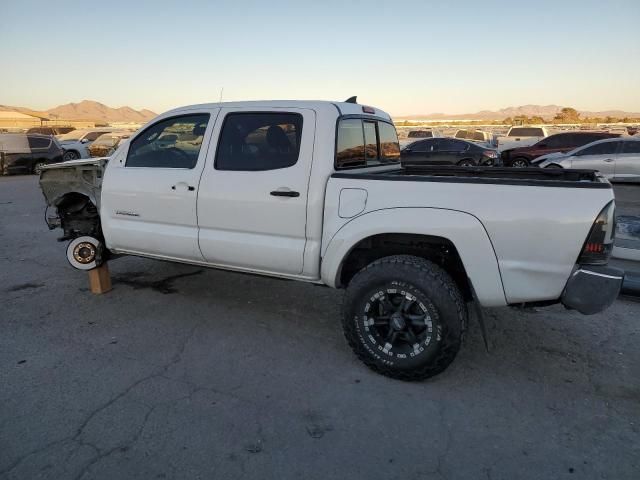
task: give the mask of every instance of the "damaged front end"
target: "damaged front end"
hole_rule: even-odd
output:
[[[46,218],[47,225],[51,229],[61,227],[64,233],[60,241],[68,240],[87,235],[100,239],[102,235],[99,216],[100,194],[104,169],[108,159],[100,158],[65,162],[48,166],[43,169],[40,178],[40,186],[48,206]],[[50,212],[50,208],[56,209]]]

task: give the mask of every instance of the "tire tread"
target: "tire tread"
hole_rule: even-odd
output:
[[[459,289],[449,274],[436,264],[423,258],[410,255],[394,255],[376,260],[357,273],[348,286],[343,305],[343,313],[342,317],[344,333],[349,344],[358,358],[371,369],[386,376],[407,381],[416,381],[423,380],[436,375],[445,370],[455,358],[461,346],[463,333],[467,323],[467,312],[465,303]],[[457,317],[455,321],[460,323],[456,329],[441,319],[442,333],[442,345],[435,357],[428,363],[421,367],[409,370],[402,370],[388,366],[372,358],[358,339],[353,319],[350,314],[350,307],[356,300],[355,295],[360,286],[371,279],[383,265],[386,270],[409,267],[417,272],[416,285],[435,282],[444,289],[448,298],[455,307]]]

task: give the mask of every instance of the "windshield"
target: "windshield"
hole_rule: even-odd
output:
[[[81,139],[87,132],[86,130],[75,130],[68,133],[61,135],[57,136],[58,140],[63,142],[66,141],[77,141]]]
[[[117,144],[119,139],[122,137],[120,136],[115,136],[107,134],[101,136],[96,140],[95,140],[93,144],[96,145],[109,146],[113,146]]]
[[[519,128],[513,128],[509,131],[508,136],[524,136],[524,137],[528,136],[532,137],[539,136],[544,136],[544,131],[540,128],[523,127]]]

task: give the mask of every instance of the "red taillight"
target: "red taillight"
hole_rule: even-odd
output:
[[[612,252],[615,233],[615,202],[611,201],[608,205],[604,207],[594,222],[578,259],[578,263],[583,264],[606,264]]]

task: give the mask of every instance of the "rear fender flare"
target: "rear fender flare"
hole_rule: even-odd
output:
[[[354,247],[361,241],[374,235],[394,233],[419,234],[442,237],[450,241],[456,247],[478,299],[483,306],[503,306],[507,304],[496,255],[488,235],[482,223],[473,215],[455,210],[431,208],[415,208],[411,207],[376,210],[356,217],[341,227],[323,247],[323,254],[321,266],[321,277],[324,283],[332,287],[337,287],[342,264]]]

